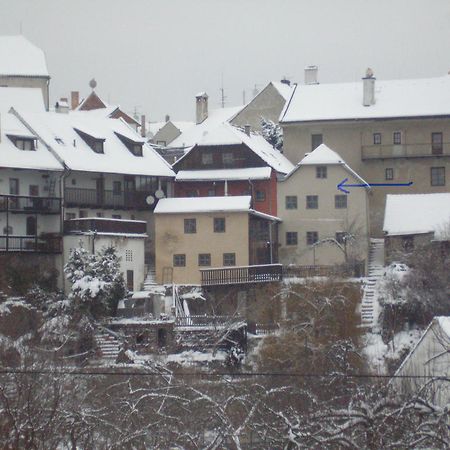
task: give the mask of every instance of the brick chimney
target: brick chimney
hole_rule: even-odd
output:
[[[200,124],[201,123],[208,117],[208,95],[204,92],[203,92],[196,95],[196,124]]]
[[[141,136],[145,138],[146,136],[146,117],[145,115],[141,115]]]
[[[371,68],[366,69],[366,75],[362,78],[363,82],[363,106],[370,106],[375,104],[375,81],[376,79]]]
[[[304,70],[305,77],[304,81],[305,85],[310,85],[319,84],[318,79],[318,66],[314,65],[310,65],[312,66],[306,66]]]
[[[79,103],[79,91],[72,91],[71,94],[71,109],[74,110],[78,107]]]

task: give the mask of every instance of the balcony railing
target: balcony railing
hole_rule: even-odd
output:
[[[9,212],[17,213],[59,214],[61,209],[61,198],[53,197],[39,197],[31,196],[9,195],[0,195],[0,212],[10,211]]]
[[[201,282],[202,286],[211,286],[237,284],[258,283],[280,281],[282,280],[283,272],[281,264],[270,264],[268,265],[261,265],[234,267],[226,267],[207,269],[201,269]]]
[[[372,145],[362,146],[362,160],[378,159],[407,158],[418,158],[440,156],[450,156],[450,143],[436,144],[427,143],[425,144],[411,144],[389,145]]]
[[[49,233],[38,236],[30,236],[26,235],[22,236],[18,235],[0,235],[0,252],[20,252],[43,253],[48,253],[57,254],[62,252],[61,236]]]
[[[197,315],[190,316],[177,316],[175,320],[175,325],[178,327],[195,328],[200,327],[208,328],[217,327],[219,328],[234,323],[241,322],[242,319],[232,316],[219,316]]]
[[[99,218],[80,218],[78,219],[64,220],[64,233],[90,232],[94,231],[98,232],[120,234],[146,234],[146,222],[143,221],[115,219]]]
[[[75,188],[65,188],[65,203],[67,207],[85,207],[94,208],[117,209],[134,209],[139,210],[152,209],[146,202],[146,198],[151,194],[149,192],[133,191],[126,191],[116,192],[112,190],[107,190],[99,191],[95,189]]]

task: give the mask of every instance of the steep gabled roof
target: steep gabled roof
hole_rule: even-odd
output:
[[[285,107],[280,116],[280,123],[319,121],[352,120],[359,120],[389,118],[402,118],[446,116],[450,116],[450,76],[422,79],[392,80],[375,80],[375,104],[370,106],[363,106],[363,81],[348,83],[303,85],[297,86],[291,100]]]
[[[427,233],[433,233],[436,240],[450,240],[450,193],[431,193],[429,194],[419,194],[387,195],[386,201],[383,231],[388,235],[403,235]]]
[[[0,75],[15,76],[44,77],[49,78],[46,60],[44,52],[21,35],[14,36],[0,36]]]

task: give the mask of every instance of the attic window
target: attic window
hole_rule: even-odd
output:
[[[36,145],[35,140],[36,139],[17,136],[8,135],[8,137],[18,149],[26,151],[32,151],[36,150]]]
[[[143,155],[143,143],[141,142],[134,141],[125,136],[118,133],[115,133],[116,135],[120,140],[128,149],[134,156],[142,157]]]
[[[60,138],[59,137],[55,137],[55,141],[59,144],[64,145],[64,141]]]
[[[74,129],[79,135],[86,143],[95,153],[103,154],[104,152],[104,143],[105,139],[97,138],[86,133],[78,129],[74,128]]]

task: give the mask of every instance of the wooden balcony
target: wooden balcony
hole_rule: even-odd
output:
[[[59,214],[61,209],[61,198],[53,197],[26,196],[14,195],[2,195],[0,197],[0,212],[22,213],[29,214]]]
[[[124,234],[146,234],[146,221],[99,218],[80,218],[78,219],[64,220],[64,234],[74,233],[97,232],[101,233]]]
[[[443,143],[439,145],[428,143],[423,144],[376,145],[361,146],[361,154],[362,160],[388,159],[403,158],[413,158],[436,157],[446,157],[450,156],[450,143]]]
[[[74,188],[65,187],[65,203],[66,207],[80,207],[91,208],[110,209],[133,210],[149,210],[153,208],[146,203],[146,198],[151,194],[150,192],[136,191],[125,191],[117,192],[110,190],[97,191],[96,189]]]
[[[269,264],[265,265],[260,265],[233,267],[225,267],[206,269],[200,269],[201,275],[201,282],[202,286],[213,286],[237,284],[262,283],[282,281],[283,273],[283,269],[281,264]]]
[[[47,233],[39,236],[19,235],[0,235],[0,252],[38,253],[57,254],[62,253],[62,247],[61,236],[55,233]]]

